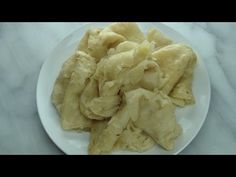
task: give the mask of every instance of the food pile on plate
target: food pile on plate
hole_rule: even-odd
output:
[[[195,100],[192,91],[192,84],[193,72],[197,58],[195,53],[188,45],[174,42],[157,29],[150,29],[146,34],[142,33],[138,26],[134,23],[113,23],[102,29],[98,28],[88,30],[81,40],[78,47],[71,57],[65,62],[55,83],[52,95],[52,101],[56,108],[60,116],[61,125],[63,129],[68,130],[73,129],[90,132],[90,140],[88,148],[89,154],[106,154],[116,150],[126,150],[140,152],[146,151],[157,144],[167,150],[172,150],[175,146],[175,141],[182,134],[182,129],[176,120],[175,113],[176,106],[183,107],[190,104],[194,104]]]

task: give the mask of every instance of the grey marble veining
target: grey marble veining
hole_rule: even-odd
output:
[[[41,66],[45,59],[50,53],[57,43],[70,33],[79,27],[82,23],[0,23],[0,154],[63,154],[49,138],[42,126],[37,112],[36,101],[36,86],[39,73]],[[198,51],[203,58],[210,76],[212,93],[210,106],[207,118],[202,128],[197,136],[186,149],[181,152],[181,154],[236,154],[236,94],[235,90],[236,86],[235,70],[236,66],[236,23],[165,23],[186,37]]]

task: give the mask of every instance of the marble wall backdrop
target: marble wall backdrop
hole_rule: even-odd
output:
[[[0,23],[0,154],[63,154],[49,138],[41,125],[37,111],[36,102],[36,85],[40,69],[44,60],[49,54],[58,42],[81,25],[81,23]],[[211,98],[211,102],[207,119],[199,133],[192,142],[181,154],[236,154],[236,71],[236,23],[165,23],[179,32],[189,40],[198,51],[203,58],[208,70],[211,82],[212,93]]]

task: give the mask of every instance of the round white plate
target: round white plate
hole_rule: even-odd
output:
[[[83,35],[87,29],[97,27],[104,27],[110,23],[89,23],[83,25],[59,43],[47,60],[46,60],[41,69],[38,81],[37,90],[37,105],[40,118],[43,125],[46,131],[50,137],[59,148],[67,154],[87,154],[87,148],[89,141],[89,133],[79,133],[75,131],[66,131],[61,128],[58,114],[51,102],[51,95],[55,81],[65,60],[73,53]],[[208,111],[210,99],[210,84],[208,74],[199,54],[196,68],[194,72],[193,87],[193,92],[196,100],[196,104],[192,106],[188,106],[184,108],[177,108],[176,113],[177,120],[181,125],[183,129],[183,134],[177,139],[175,149],[171,151],[167,151],[158,146],[158,145],[148,151],[143,153],[139,153],[124,151],[115,152],[114,154],[177,154],[187,146],[193,139],[196,136],[204,122]],[[143,32],[145,32],[152,27],[157,27],[168,36],[176,42],[182,42],[191,45],[186,39],[177,32],[164,24],[158,23],[137,23]]]

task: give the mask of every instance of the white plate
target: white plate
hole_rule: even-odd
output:
[[[54,84],[63,63],[74,51],[78,43],[88,28],[95,27],[104,27],[109,23],[89,23],[85,24],[61,41],[53,51],[49,58],[45,62],[42,66],[38,81],[37,90],[37,105],[40,118],[43,125],[46,131],[50,137],[59,148],[67,154],[87,154],[87,148],[89,140],[89,133],[79,133],[75,131],[65,131],[61,128],[58,114],[51,102],[51,95]],[[138,153],[123,151],[117,152],[114,154],[177,154],[187,146],[193,139],[196,136],[204,122],[208,111],[210,99],[210,84],[208,74],[202,60],[198,54],[198,62],[194,73],[193,88],[193,92],[196,99],[196,104],[185,108],[177,109],[176,114],[177,120],[181,125],[183,129],[183,133],[177,140],[175,149],[171,151],[167,151],[158,146],[156,146],[150,150],[143,153]],[[183,42],[192,46],[187,40],[176,31],[161,23],[138,23],[142,31],[145,32],[152,27],[157,27],[176,42]]]

